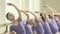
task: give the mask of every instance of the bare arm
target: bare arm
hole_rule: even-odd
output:
[[[46,7],[51,10],[52,14],[53,18],[54,16],[54,12],[52,8],[47,5],[43,6]]]
[[[28,12],[30,13],[34,16],[37,21],[38,19],[38,17],[33,13],[29,11]]]
[[[35,34],[34,30],[33,33],[34,34]]]
[[[41,12],[35,11],[35,13],[39,13]]]
[[[29,16],[26,12],[26,10],[24,11],[20,11],[23,12],[27,17],[28,22],[29,20]]]
[[[12,31],[10,31],[9,34],[16,34],[16,32]]]
[[[7,4],[7,5],[12,6],[16,9],[19,15],[20,20],[21,18],[21,12],[19,11],[22,11],[18,9],[14,4],[8,3]]]
[[[60,13],[54,13],[54,15],[60,15]]]
[[[7,26],[5,25],[10,25],[12,23],[2,23],[1,25],[0,23],[0,27]]]
[[[6,24],[0,24],[0,27],[6,26]]]
[[[56,9],[53,8],[54,13],[56,13]]]

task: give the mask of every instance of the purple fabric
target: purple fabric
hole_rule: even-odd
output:
[[[25,27],[26,33],[27,34],[32,34],[33,32],[32,33],[32,28],[30,24],[29,24],[27,20]]]
[[[18,26],[11,25],[10,27],[10,31],[15,31],[16,33],[17,34],[26,34],[24,26],[21,19],[18,19]]]
[[[35,21],[37,22],[37,26],[33,26],[32,28],[33,32],[34,30],[38,33],[36,34],[44,34],[44,30],[42,25],[39,21]]]
[[[56,34],[57,30],[58,32],[58,27],[56,22],[54,18],[52,18],[51,21],[51,23],[49,23],[51,30],[53,34]]]
[[[52,33],[49,25],[47,21],[45,20],[44,26],[43,24],[45,34],[51,34]]]
[[[60,33],[60,23],[57,23],[59,30]]]

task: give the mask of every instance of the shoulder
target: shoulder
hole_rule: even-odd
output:
[[[34,26],[32,26],[32,31],[34,31]]]
[[[23,21],[21,20],[23,19],[20,18],[16,19],[16,21]]]
[[[11,25],[10,28],[11,30],[13,27],[13,25]]]

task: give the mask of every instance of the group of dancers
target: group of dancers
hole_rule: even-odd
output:
[[[59,13],[56,13],[55,9],[53,9],[47,5],[43,6],[43,7],[46,7],[51,10],[52,13],[50,14],[47,13],[48,13],[43,11],[41,12],[36,11],[36,12],[33,13],[34,12],[28,11],[28,10],[21,10],[17,8],[14,4],[11,3],[7,3],[8,6],[13,6],[17,10],[18,14],[19,15],[18,18],[15,20],[15,18],[13,14],[9,12],[6,15],[7,20],[11,21],[12,23],[11,23],[12,25],[10,26],[10,31],[9,31],[9,34],[56,34],[57,32],[60,32],[60,16]],[[23,21],[21,16],[23,16],[23,15],[21,15],[21,12],[24,13],[26,15],[27,19],[26,19],[26,24],[23,24],[22,20]],[[34,19],[30,19],[30,17],[29,14],[32,14],[34,16]],[[39,13],[40,18],[36,15],[37,13]],[[35,33],[35,32],[37,32]],[[36,13],[36,14],[35,14]]]

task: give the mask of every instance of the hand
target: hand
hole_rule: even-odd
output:
[[[10,6],[15,5],[11,3],[8,3],[6,4]]]
[[[30,12],[28,11],[24,10],[27,12]]]
[[[6,33],[2,33],[0,34],[4,34]]]
[[[47,7],[49,5],[45,5],[42,7]]]
[[[37,12],[34,13],[41,13],[39,12],[35,11]]]
[[[31,11],[24,10],[27,11],[25,12],[32,13]]]

